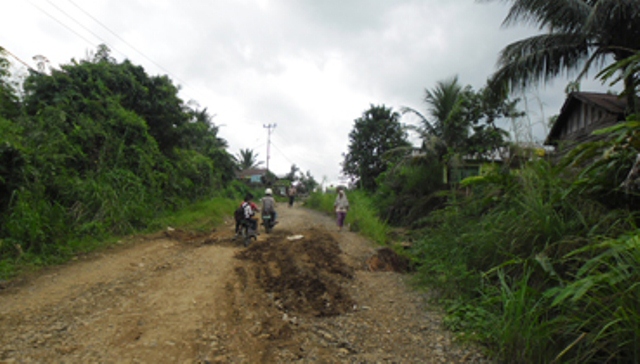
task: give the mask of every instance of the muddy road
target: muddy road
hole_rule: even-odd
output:
[[[47,270],[0,291],[0,363],[392,363],[462,363],[485,362],[477,350],[457,345],[441,326],[441,314],[429,305],[424,295],[410,290],[407,285],[407,276],[393,271],[372,243],[354,233],[337,231],[332,218],[300,207],[288,208],[280,206],[280,223],[272,234],[263,234],[247,249],[234,241],[231,221],[203,237],[176,230],[168,230],[152,236],[132,238],[111,249],[81,257],[67,265]]]

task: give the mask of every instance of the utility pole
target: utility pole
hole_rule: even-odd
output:
[[[0,47],[6,53],[14,58],[25,66],[29,69],[33,71],[35,71],[31,66],[15,55],[6,49],[7,48]]]
[[[269,184],[269,179],[268,181],[269,175],[269,170],[270,150],[270,138],[272,131],[272,130],[276,128],[277,124],[273,123],[275,124],[263,124],[264,128],[268,129],[267,151],[266,165],[267,173],[266,180],[267,178],[267,184]]]

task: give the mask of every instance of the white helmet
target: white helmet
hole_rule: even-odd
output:
[[[265,191],[266,196],[267,195],[271,195],[272,194],[272,190],[269,188],[268,187]]]

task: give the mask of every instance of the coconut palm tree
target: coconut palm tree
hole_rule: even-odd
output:
[[[492,76],[492,84],[510,89],[524,89],[534,82],[547,81],[563,73],[579,71],[578,79],[582,78],[594,66],[625,60],[640,51],[640,0],[501,0],[512,4],[503,24],[530,23],[537,24],[540,30],[546,28],[547,32],[512,43],[501,51],[498,63],[498,71]],[[635,99],[632,90],[634,74],[625,77],[625,87],[629,108],[635,110]],[[487,2],[497,0],[478,0]]]
[[[264,162],[257,160],[258,156],[258,153],[254,153],[253,149],[240,149],[239,154],[235,158],[237,162],[238,167],[240,170],[244,170],[254,168],[256,168]]]
[[[469,125],[465,120],[461,112],[463,105],[463,97],[468,88],[463,87],[459,82],[457,76],[438,82],[432,90],[426,89],[425,92],[424,102],[428,105],[428,117],[414,109],[406,107],[402,109],[402,113],[412,113],[419,117],[421,125],[415,129],[420,134],[423,141],[423,149],[435,152],[441,157],[451,148],[455,149],[460,143],[465,141],[469,135]]]

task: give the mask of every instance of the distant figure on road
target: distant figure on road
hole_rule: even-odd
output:
[[[343,231],[342,230],[347,213],[349,209],[349,202],[343,188],[339,187],[338,189],[338,193],[335,200],[334,205],[336,213],[337,219],[337,224],[339,231]]]
[[[288,192],[289,202],[289,207],[292,207],[294,203],[295,198],[297,193],[297,190],[294,184],[289,188]]]

